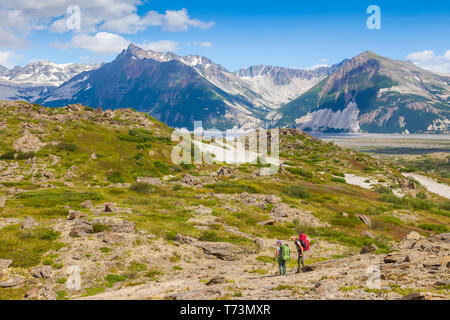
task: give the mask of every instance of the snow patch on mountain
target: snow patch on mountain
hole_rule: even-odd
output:
[[[92,65],[71,63],[65,64],[58,64],[46,61],[36,61],[28,64],[24,67],[17,66],[9,70],[5,70],[1,73],[0,80],[6,81],[13,85],[44,86],[58,86],[84,71],[92,70],[99,67],[99,65]]]
[[[330,109],[321,109],[307,114],[302,117],[295,120],[297,128],[301,130],[310,129],[313,131],[323,131],[329,129],[335,129],[355,133],[360,131],[359,121],[358,120],[359,110],[356,103],[350,102],[345,109],[334,112]]]

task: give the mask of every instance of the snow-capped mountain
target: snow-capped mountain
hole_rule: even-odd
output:
[[[248,126],[253,127],[262,125],[261,114],[265,110],[255,105],[244,95],[234,94],[222,89],[224,85],[220,82],[220,87],[208,79],[224,77],[228,82],[228,75],[233,79],[240,80],[220,66],[212,63],[209,59],[195,56],[182,57],[169,53],[160,53],[144,50],[133,45],[129,45],[114,61],[104,64],[100,68],[80,73],[36,102],[49,106],[60,106],[77,102],[90,106],[106,108],[132,107],[140,111],[146,112],[172,126],[193,128],[193,120],[201,120],[206,127],[231,128],[235,126]]]
[[[80,73],[86,71],[92,70],[99,67],[99,65],[92,65],[71,63],[67,64],[60,64],[44,61],[38,61],[30,63],[23,67],[17,66],[11,69],[0,66],[0,100],[23,100],[33,102],[70,79]]]
[[[98,66],[91,66],[71,64],[63,65],[42,62],[12,69],[0,68],[0,99],[17,99],[40,103],[47,106],[61,106],[71,103],[80,103],[94,107],[111,108],[130,107],[146,112],[174,127],[185,127],[192,128],[194,120],[202,120],[206,128],[261,127],[296,127],[303,130],[343,132],[426,133],[450,132],[450,77],[433,73],[422,69],[409,62],[394,60],[367,52],[333,66],[307,70],[259,65],[233,72],[205,57],[190,55],[182,57],[170,52],[161,53],[142,49],[132,44],[111,62]],[[53,86],[64,81],[59,87]]]
[[[11,69],[4,68],[0,68],[0,80],[6,81],[11,83],[32,86],[58,86],[70,79],[79,73],[97,68],[99,65],[78,64],[74,63],[64,64],[58,64],[46,61],[39,61],[30,63],[23,67],[17,66]]]

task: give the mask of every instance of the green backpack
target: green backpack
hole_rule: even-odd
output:
[[[286,244],[285,244],[281,246],[281,259],[285,261],[289,261],[290,259],[290,249],[288,245]]]

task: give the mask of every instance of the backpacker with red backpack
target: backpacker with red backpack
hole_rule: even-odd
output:
[[[306,234],[302,233],[299,236],[299,240],[302,247],[304,251],[309,251],[310,249],[310,243],[308,239],[307,238]]]

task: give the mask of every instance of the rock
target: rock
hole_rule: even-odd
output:
[[[194,242],[195,240],[194,238],[187,236],[179,234],[176,234],[175,239],[176,242],[184,244],[190,244]]]
[[[364,215],[357,215],[358,218],[365,224],[369,227],[371,227],[371,220],[368,216]]]
[[[138,177],[136,181],[138,182],[136,183],[143,183],[151,185],[160,186],[162,185],[162,183],[161,179],[157,178],[145,177]]]
[[[90,222],[86,220],[77,220],[77,221],[72,229],[69,234],[70,236],[77,237],[82,237],[86,235],[88,233],[93,233],[93,224]]]
[[[112,233],[106,233],[103,237],[102,241],[108,244],[115,244],[120,243],[124,240],[121,237]]]
[[[45,265],[44,266],[40,266],[33,268],[31,272],[34,277],[39,278],[46,279],[51,278],[52,274],[52,270],[51,266]]]
[[[422,251],[433,252],[439,252],[439,247],[436,246],[436,247],[430,242],[426,240],[420,240],[415,243],[414,244],[412,248],[415,249]]]
[[[48,179],[52,179],[54,178],[54,174],[53,173],[49,171],[45,171],[43,174],[44,177]]]
[[[109,225],[109,228],[111,232],[122,233],[132,233],[136,232],[136,223],[132,221],[124,220],[120,221],[122,222],[114,223]]]
[[[79,205],[84,208],[89,209],[93,208],[93,204],[91,200],[87,200],[83,202]]]
[[[346,212],[342,212],[342,216],[345,217],[349,217],[349,214]]]
[[[7,259],[0,259],[0,271],[9,267],[13,262],[13,260]]]
[[[28,132],[26,132],[25,135],[13,142],[13,149],[20,152],[35,152],[41,149],[45,144],[41,142],[39,138]]]
[[[223,277],[216,277],[218,278],[214,278],[210,280],[206,283],[207,286],[219,284],[227,282],[225,281],[227,280]]]
[[[435,284],[435,286],[446,286],[450,285],[450,279],[441,279],[443,280],[438,280]]]
[[[189,174],[185,174],[183,178],[179,181],[190,186],[201,185],[201,181],[200,179]]]
[[[419,232],[412,231],[412,232],[408,234],[405,238],[406,240],[413,241],[418,241],[422,239],[423,239],[425,238],[418,233]]]
[[[334,281],[330,279],[326,279],[317,283],[316,284],[311,290],[315,293],[317,294],[324,295],[331,297],[335,296],[337,294],[338,288],[338,287]]]
[[[439,234],[440,238],[445,242],[450,243],[450,233],[441,233],[443,234]]]
[[[281,199],[277,197],[274,195],[267,195],[265,200],[266,200],[267,203],[272,204],[276,204],[280,203]]]
[[[232,175],[234,173],[233,169],[232,169],[228,167],[222,167],[216,172],[216,176],[221,177],[226,177]]]
[[[396,263],[409,262],[411,261],[409,256],[404,254],[401,254],[396,253],[392,254],[389,254],[384,258],[384,262],[388,264],[389,263]]]
[[[79,219],[88,215],[86,213],[72,210],[69,210],[69,214],[67,218],[68,220],[72,220]]]
[[[362,249],[360,253],[361,254],[365,254],[377,251],[378,249],[378,247],[374,244],[370,244],[372,245],[364,246]]]
[[[213,288],[201,289],[197,289],[184,292],[174,293],[164,297],[164,299],[171,300],[204,300],[208,298],[211,299],[211,296],[217,296],[217,297],[222,295],[221,291],[212,287]]]
[[[263,225],[261,226],[268,225],[274,225],[276,222],[276,220],[273,219],[269,220],[268,220],[256,223],[259,225]]]
[[[437,294],[428,292],[416,292],[418,293],[413,293],[408,295],[401,298],[401,300],[448,300],[448,297],[444,295]]]
[[[363,231],[361,234],[361,236],[366,237],[372,239],[374,239],[375,238],[373,234],[369,231]]]
[[[199,205],[197,209],[196,208],[195,213],[200,214],[210,214],[214,211],[210,208],[206,207],[202,205]]]
[[[49,286],[39,286],[29,290],[25,295],[25,299],[30,300],[56,300],[57,296],[57,295],[53,289]]]
[[[260,249],[264,247],[264,241],[261,239],[256,239],[253,241],[256,246]]]
[[[6,199],[8,198],[5,197],[0,197],[0,208],[4,207],[6,203]]]
[[[205,254],[214,256],[221,260],[232,261],[237,260],[237,258],[234,251],[235,251],[235,246],[229,243],[222,243],[219,242],[215,243],[202,243],[198,245],[197,246],[202,249]]]
[[[10,288],[19,286],[23,284],[24,283],[24,279],[22,277],[18,277],[18,276],[16,277],[2,281],[0,281],[0,287],[3,288]]]
[[[445,269],[449,269],[450,267],[450,256],[445,256],[444,258],[443,256],[441,263],[441,267]]]
[[[31,229],[39,225],[32,217],[27,217],[23,223],[22,222],[21,229]]]
[[[97,157],[95,153],[92,153],[90,157],[90,160],[97,160]]]
[[[103,212],[113,213],[114,211],[114,205],[111,203],[106,203],[104,208]]]

